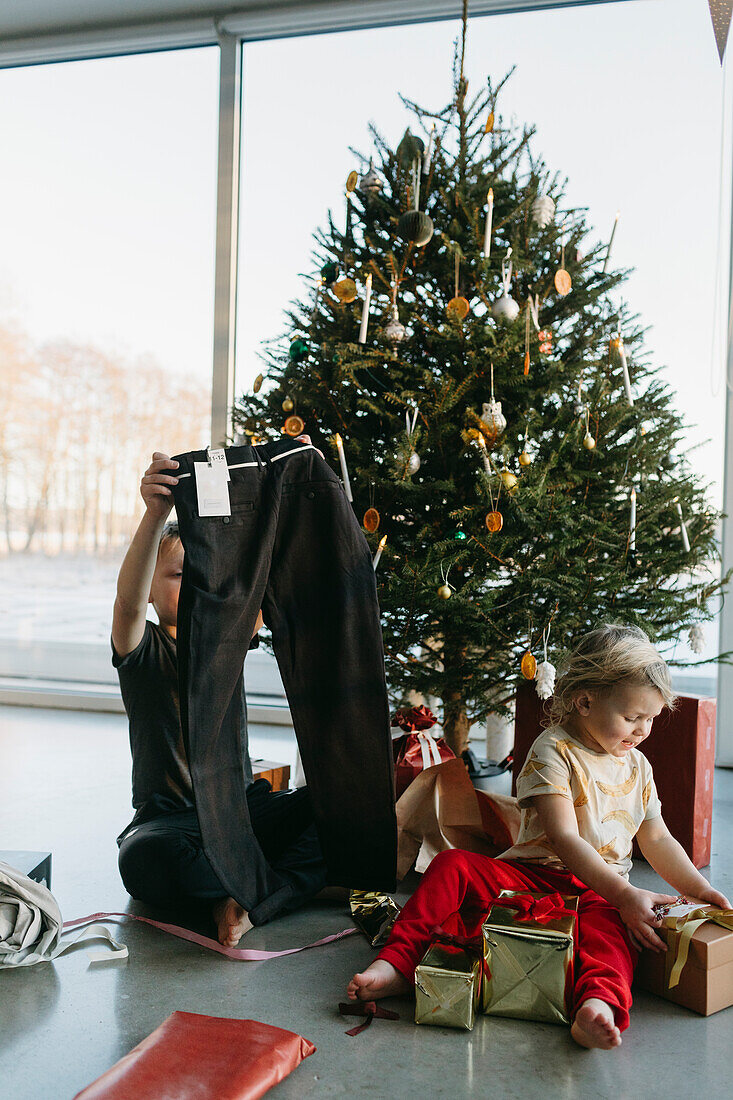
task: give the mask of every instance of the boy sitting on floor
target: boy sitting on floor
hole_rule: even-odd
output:
[[[172,507],[176,462],[157,451],[140,484],[146,509],[120,569],[112,625],[113,664],[118,670],[123,701],[129,719],[132,760],[132,800],[135,816],[118,838],[120,871],[125,887],[133,897],[153,905],[172,906],[203,899],[211,904],[219,942],[234,947],[251,925],[244,908],[224,892],[204,852],[180,722],[176,644],[176,625],[184,552],[176,524],[165,523]],[[326,870],[316,833],[307,788],[274,793],[266,780],[253,781],[246,736],[246,700],[243,692],[241,704],[244,747],[243,769],[248,782],[247,801],[255,837],[270,865],[293,884],[295,895],[284,912],[302,905],[326,885]],[[148,603],[154,606],[159,621],[157,625],[146,618]],[[258,644],[257,632],[263,624],[260,612],[250,649]]]

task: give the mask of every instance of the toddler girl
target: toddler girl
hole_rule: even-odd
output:
[[[435,857],[395,925],[388,943],[366,971],[353,977],[348,987],[349,998],[368,1000],[406,992],[414,983],[414,970],[430,943],[434,929],[464,904],[488,910],[502,889],[578,895],[571,1035],[580,1046],[610,1049],[621,1044],[621,1032],[628,1026],[633,972],[639,949],[667,950],[654,928],[658,920],[652,906],[675,898],[634,887],[628,881],[634,836],[648,864],[679,893],[690,895],[719,907],[730,908],[730,902],[700,874],[665,825],[649,762],[637,747],[650,733],[653,719],[674,702],[668,667],[641,629],[608,624],[584,636],[570,656],[550,705],[550,727],[535,740],[516,786],[522,817],[517,843],[497,859],[458,850],[444,851]]]

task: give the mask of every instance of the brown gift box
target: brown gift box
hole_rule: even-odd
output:
[[[709,921],[696,929],[690,941],[688,955],[677,985],[670,989],[668,985],[670,968],[674,960],[674,940],[679,938],[679,932],[663,927],[658,930],[669,946],[667,952],[654,952],[649,949],[642,950],[635,973],[635,984],[641,988],[706,1016],[733,1005],[733,932]],[[708,904],[700,902],[701,907],[711,908]]]
[[[639,748],[651,763],[665,821],[670,831],[682,846],[697,868],[710,863],[715,741],[716,699],[691,696],[679,696],[674,711],[665,710],[654,721],[651,734]],[[524,764],[530,747],[543,730],[543,702],[537,697],[534,684],[520,685],[516,698],[513,792],[516,793],[516,780]]]

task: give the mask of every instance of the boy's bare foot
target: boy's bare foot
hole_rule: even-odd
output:
[[[220,899],[214,906],[213,914],[217,927],[218,940],[223,946],[235,947],[246,932],[250,930],[253,926],[244,909],[232,897]]]
[[[401,973],[387,961],[377,958],[364,972],[355,974],[347,988],[347,994],[350,1000],[358,1000],[369,1001],[390,996],[404,994],[412,988]]]
[[[622,1042],[620,1031],[616,1025],[612,1008],[600,999],[592,998],[585,1001],[579,1009],[571,1028],[571,1034],[576,1043],[588,1049],[594,1048],[609,1049],[619,1046]]]

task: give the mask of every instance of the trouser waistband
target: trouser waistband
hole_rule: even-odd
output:
[[[263,469],[270,463],[284,459],[296,453],[315,448],[312,443],[300,443],[289,437],[287,437],[259,446],[243,445],[224,448],[228,469],[253,468]],[[194,469],[194,462],[207,462],[207,450],[199,450],[171,456],[178,463],[180,472],[175,475],[180,479],[192,476]]]

